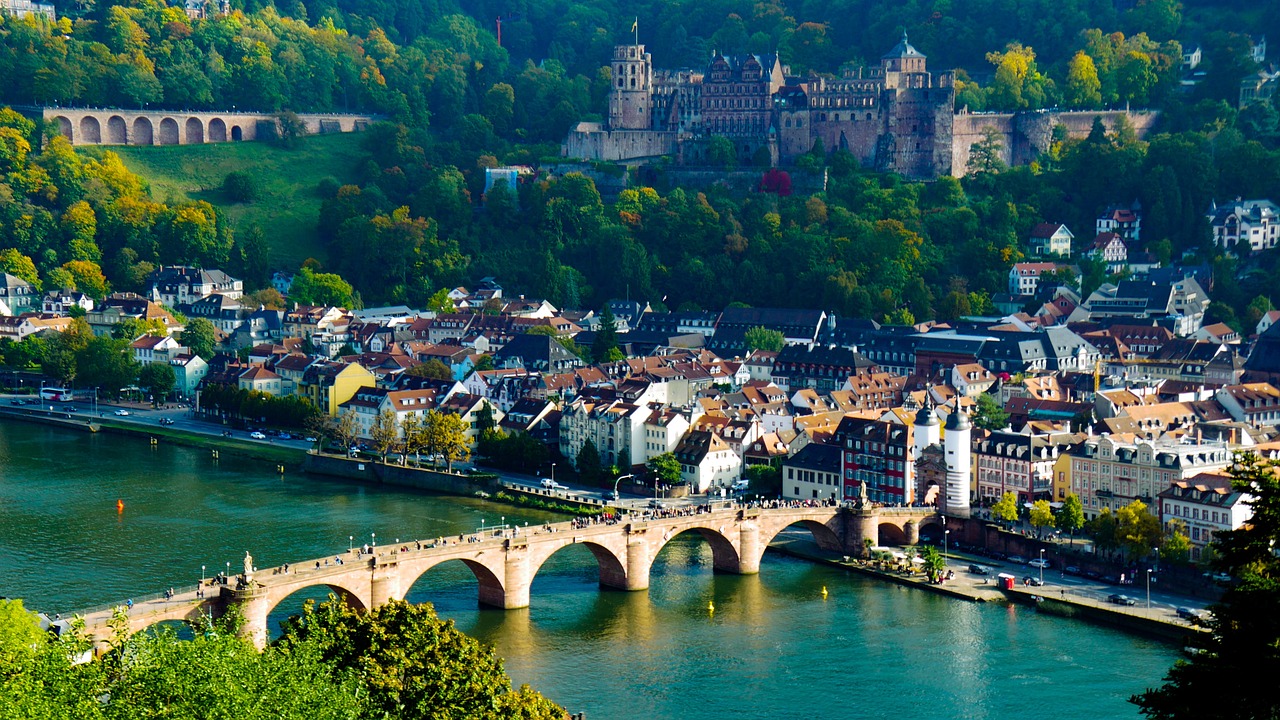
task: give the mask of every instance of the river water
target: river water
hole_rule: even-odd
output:
[[[580,546],[553,555],[534,580],[528,610],[478,610],[476,581],[461,563],[448,563],[425,574],[408,593],[411,601],[430,601],[460,629],[496,647],[515,683],[528,683],[573,712],[585,712],[589,720],[763,718],[1137,718],[1128,696],[1158,682],[1176,657],[1176,648],[1083,623],[1043,616],[1025,608],[975,604],[883,583],[768,552],[756,576],[713,575],[710,548],[699,538],[684,535],[667,545],[655,563],[648,593],[602,591],[591,554]],[[500,522],[537,524],[556,518],[545,513],[463,499],[275,474],[270,463],[227,458],[215,462],[208,451],[165,445],[154,448],[132,437],[84,434],[0,420],[0,596],[23,598],[29,607],[62,612],[174,587],[240,563],[246,549],[260,568],[299,561],[367,542],[455,534]],[[283,602],[275,620],[301,608],[305,592]]]

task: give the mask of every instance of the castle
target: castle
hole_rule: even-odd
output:
[[[1005,161],[1013,164],[1029,162],[1047,149],[1054,125],[1065,125],[1071,136],[1085,136],[1097,115],[1111,128],[1123,112],[1068,112],[1042,111],[1013,114],[956,112],[953,72],[929,73],[925,56],[911,45],[904,31],[901,41],[880,59],[878,66],[845,68],[839,77],[823,77],[811,72],[805,79],[791,76],[776,54],[731,56],[716,52],[705,70],[655,71],[651,56],[641,44],[616,46],[611,65],[612,86],[606,122],[581,122],[571,129],[562,149],[563,156],[582,160],[638,163],[670,155],[683,165],[705,164],[710,137],[730,139],[739,163],[762,165],[766,152],[769,165],[785,165],[818,147],[825,151],[848,150],[864,167],[921,180],[965,173],[970,146],[991,126],[1003,135]],[[1153,124],[1154,112],[1129,116],[1140,136]]]

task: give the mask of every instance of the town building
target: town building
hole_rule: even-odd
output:
[[[243,281],[231,277],[221,270],[207,270],[200,268],[184,266],[163,266],[155,271],[150,278],[150,299],[167,306],[176,308],[190,305],[198,300],[214,293],[219,293],[233,299],[239,298],[243,293]]]
[[[787,499],[808,500],[842,500],[843,474],[842,449],[839,445],[809,444],[794,455],[782,461],[782,496]]]
[[[1093,518],[1105,507],[1113,512],[1139,499],[1155,512],[1158,496],[1176,482],[1184,481],[1200,473],[1222,470],[1231,463],[1231,449],[1224,443],[1189,444],[1158,436],[1153,440],[1131,434],[1116,435],[1105,434],[1087,438],[1067,451],[1072,457],[1070,475],[1071,489],[1081,500],[1086,517]]]
[[[1030,235],[1030,245],[1032,253],[1038,256],[1045,257],[1054,256],[1067,257],[1071,256],[1073,235],[1067,227],[1060,223],[1039,223],[1032,228]]]
[[[1239,529],[1252,518],[1251,496],[1234,490],[1229,477],[1215,472],[1204,472],[1184,480],[1177,480],[1159,494],[1158,516],[1167,532],[1179,531],[1185,533],[1191,544],[1190,560],[1199,562],[1203,557],[1207,546],[1221,532]]]
[[[1238,200],[1220,205],[1213,204],[1206,217],[1209,221],[1215,245],[1231,253],[1239,253],[1238,245],[1247,246],[1248,251],[1257,251],[1274,248],[1280,238],[1280,209],[1270,200]]]

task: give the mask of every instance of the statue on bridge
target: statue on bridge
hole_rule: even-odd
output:
[[[867,483],[865,480],[859,483],[859,492],[858,509],[863,509],[869,507],[869,499],[867,491]]]
[[[252,580],[253,566],[253,559],[247,550],[244,559],[244,577],[246,582],[250,582]]]

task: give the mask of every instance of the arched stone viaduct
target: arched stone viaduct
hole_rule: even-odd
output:
[[[185,145],[253,140],[257,139],[261,123],[277,124],[277,118],[270,114],[235,112],[176,112],[105,109],[43,108],[44,119],[55,124],[59,132],[74,145]],[[362,131],[373,120],[372,116],[337,114],[299,114],[308,134],[319,134]]]
[[[832,507],[740,508],[666,518],[627,521],[576,528],[570,522],[553,525],[515,536],[477,535],[449,539],[443,544],[429,543],[418,550],[416,542],[378,549],[374,554],[344,553],[342,565],[330,558],[263,570],[237,577],[236,587],[209,586],[203,599],[192,590],[167,598],[137,603],[129,612],[131,633],[161,622],[196,620],[202,615],[220,616],[231,604],[239,605],[245,617],[244,631],[260,648],[268,641],[268,616],[279,603],[302,589],[325,586],[356,608],[367,609],[404,597],[419,577],[435,566],[455,560],[464,563],[478,579],[480,604],[507,610],[529,606],[531,584],[541,566],[556,552],[571,545],[584,545],[597,560],[600,586],[629,591],[646,590],[650,583],[650,570],[659,552],[673,538],[685,532],[696,532],[710,544],[715,571],[740,574],[757,574],[766,547],[782,530],[795,525],[808,530],[821,548],[850,554],[861,553],[865,540],[915,544],[921,527],[942,522],[932,510],[921,508],[853,510]],[[106,639],[111,611],[102,611],[85,617],[88,632],[97,639]]]

